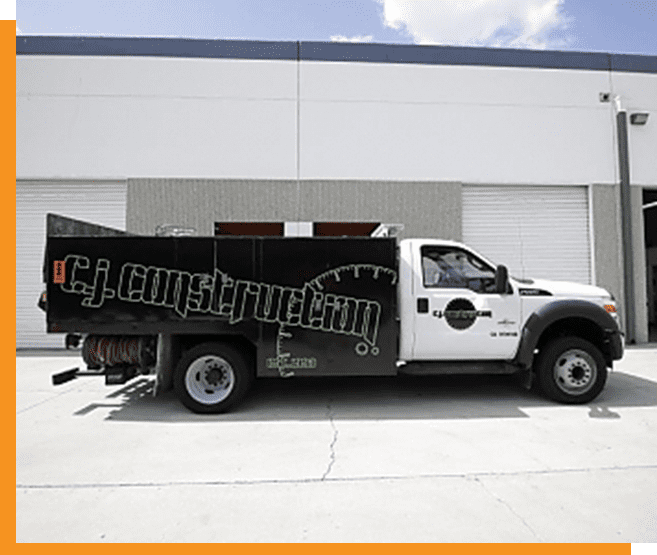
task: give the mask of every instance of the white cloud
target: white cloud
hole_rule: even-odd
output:
[[[21,30],[19,28],[17,24],[16,27],[16,33],[17,35],[22,34]]]
[[[330,37],[332,42],[348,42],[357,43],[370,42],[374,39],[372,35],[363,35],[351,37],[347,37],[342,35],[335,35]]]
[[[408,32],[417,44],[434,44],[531,48],[540,49],[557,46],[563,43],[563,39],[558,42],[550,38],[550,33],[564,30],[568,22],[562,10],[564,0],[375,0],[383,6],[383,20],[385,25],[391,28]]]

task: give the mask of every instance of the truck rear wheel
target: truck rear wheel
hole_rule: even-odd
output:
[[[252,383],[254,375],[253,370],[247,362],[246,358],[233,347],[219,343],[205,343],[192,348],[183,354],[177,365],[174,374],[174,388],[179,399],[187,408],[197,413],[218,413],[225,412],[234,406],[243,399]]]
[[[537,361],[537,375],[540,387],[544,394],[551,399],[562,403],[575,404],[587,403],[597,397],[604,387],[607,376],[607,370],[605,361],[599,349],[589,342],[578,337],[563,337],[550,342],[539,354]]]

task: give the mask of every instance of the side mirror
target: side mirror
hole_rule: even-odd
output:
[[[508,275],[508,270],[506,266],[502,265],[498,265],[495,272],[495,292],[499,294],[507,294],[509,286]]]

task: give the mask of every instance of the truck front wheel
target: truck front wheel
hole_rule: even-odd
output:
[[[539,384],[544,394],[551,399],[562,403],[575,404],[587,403],[597,397],[604,387],[607,376],[607,370],[605,360],[599,349],[589,342],[578,337],[565,337],[554,340],[546,345],[538,355],[536,370]]]
[[[217,343],[205,343],[196,346],[185,352],[177,364],[174,374],[174,388],[179,399],[187,408],[197,413],[218,413],[225,412],[242,400],[250,387],[253,380],[253,372],[246,360],[234,347]]]

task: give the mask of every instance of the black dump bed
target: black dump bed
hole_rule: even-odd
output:
[[[228,236],[208,237],[151,237],[85,230],[81,235],[70,229],[62,233],[48,233],[44,274],[47,284],[47,331],[118,335],[186,334],[191,335],[242,335],[258,347],[258,376],[277,375],[293,370],[295,375],[369,375],[394,374],[397,348],[396,294],[397,274],[395,238],[327,237],[301,238]]]

